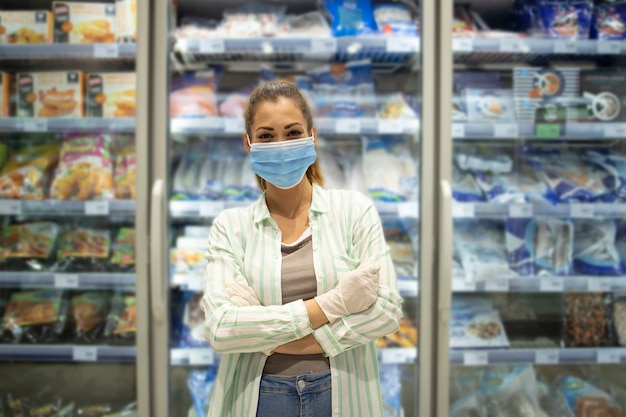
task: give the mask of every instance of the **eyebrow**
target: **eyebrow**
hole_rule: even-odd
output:
[[[284,129],[288,129],[296,125],[298,125],[302,126],[302,123],[298,122],[294,122],[285,126]],[[263,129],[263,130],[274,131],[274,128],[270,127],[265,127],[261,126],[256,129],[257,131]]]

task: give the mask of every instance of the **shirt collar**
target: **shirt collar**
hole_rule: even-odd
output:
[[[324,189],[315,183],[313,185],[313,190],[312,201],[310,211],[317,213],[324,213],[328,211],[328,205],[327,196]],[[252,206],[254,222],[258,223],[263,221],[271,217],[265,200],[266,192],[265,190],[260,197]]]

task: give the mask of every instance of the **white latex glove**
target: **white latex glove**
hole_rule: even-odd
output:
[[[340,277],[338,285],[332,290],[315,298],[320,307],[325,314],[329,321],[331,323],[345,316],[363,311],[372,305],[377,299],[378,287],[378,273],[380,266],[378,262],[367,262],[355,270],[348,273]]]

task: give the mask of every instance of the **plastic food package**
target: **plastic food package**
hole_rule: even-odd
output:
[[[475,172],[481,171],[495,173],[511,173],[513,168],[513,160],[506,150],[501,148],[470,146],[457,147],[454,157],[456,163],[461,170]]]
[[[223,19],[218,29],[224,37],[231,37],[235,38],[248,37],[269,37],[276,36],[280,30],[279,25],[284,17],[285,7],[260,3],[249,3],[236,9],[226,10],[223,15]]]
[[[580,88],[582,95],[585,100],[585,111],[582,120],[592,122],[620,122],[626,120],[626,74],[622,71],[598,69],[586,70],[581,72]]]
[[[497,311],[495,310],[453,310],[451,311],[450,324],[450,349],[469,348],[508,348],[509,344],[504,327]]]
[[[393,4],[377,4],[373,6],[373,14],[379,31],[386,35],[409,36],[419,36],[418,25],[416,21],[413,17],[410,10],[406,5],[399,3]]]
[[[481,382],[481,391],[486,398],[487,409],[490,416],[495,417],[543,417],[543,413],[540,407],[535,386],[536,380],[535,372],[533,367],[529,365],[523,365],[513,369],[512,372],[500,372],[493,370],[484,371]]]
[[[57,263],[54,270],[61,271],[85,272],[102,271],[108,270],[108,261],[111,245],[110,234],[110,230],[99,230],[83,228],[79,227],[63,232],[59,239],[59,243],[57,253]]]
[[[403,93],[395,93],[384,96],[379,96],[379,100],[378,118],[385,119],[400,119],[413,118],[417,117],[416,111],[408,104]]]
[[[481,396],[479,391],[472,391],[462,396],[451,405],[450,410],[450,417],[487,417],[487,412],[484,406],[484,401]]]
[[[615,220],[611,219],[576,219],[574,222],[574,251],[573,255],[574,263],[574,269],[577,274],[595,276],[612,276],[623,275],[624,271],[616,245],[617,227]]]
[[[116,9],[115,4],[97,3],[64,2],[52,2],[52,8],[54,15],[54,43],[116,43]]]
[[[552,204],[556,203],[556,198],[546,183],[543,182],[536,178],[533,171],[522,167],[522,169],[508,174],[493,174],[485,172],[475,172],[476,181],[482,190],[488,201],[499,204],[534,202],[548,202]]]
[[[515,120],[515,108],[512,90],[498,89],[468,89],[465,90],[466,103],[469,121],[486,121],[490,122],[505,121],[511,121]]]
[[[136,299],[134,294],[115,293],[111,299],[109,313],[107,317],[104,333],[105,337],[113,342],[126,343],[130,344],[134,343],[136,332]]]
[[[210,71],[190,73],[173,79],[170,94],[170,114],[172,118],[200,118],[217,116],[218,112],[217,96],[216,95],[219,78],[219,71],[214,69]]]
[[[86,117],[123,118],[136,117],[136,76],[135,72],[117,72],[115,73],[88,73],[86,76]]]
[[[106,318],[108,311],[108,294],[101,291],[94,291],[92,292],[87,292],[73,296],[71,300],[73,323],[75,325],[73,335],[74,339],[78,342],[94,343],[98,341],[103,333],[106,322]]]
[[[463,4],[461,5],[455,5],[453,15],[453,37],[475,37],[477,34],[473,16],[470,9],[469,5]]]
[[[463,268],[465,279],[469,282],[477,282],[492,278],[505,278],[515,274],[510,270],[507,260],[504,232],[502,222],[490,221],[456,221],[454,227],[454,245]]]
[[[614,340],[612,326],[610,310],[611,299],[609,294],[595,293],[570,293],[564,295],[564,304],[563,333],[562,342],[565,347],[589,347],[608,346],[613,345]]]
[[[539,18],[543,31],[543,36],[551,38],[582,39],[588,39],[590,35],[591,24],[594,4],[592,0],[539,0],[537,7]]]
[[[626,39],[626,2],[618,0],[595,5],[592,25],[591,30],[591,37],[595,39],[604,40],[622,40]]]
[[[111,137],[107,135],[81,135],[77,134],[66,137],[62,144],[58,166],[55,171],[50,193],[50,198],[62,200],[74,199],[79,200],[102,199],[112,199],[114,195],[113,172],[113,166],[110,149],[111,145]]]
[[[192,347],[210,347],[204,336],[204,314],[200,307],[202,296],[202,292],[198,293],[190,292],[184,292],[182,301],[184,305],[184,308],[182,316],[182,326],[179,347],[189,348]]]
[[[33,222],[31,223],[10,225],[3,228],[0,232],[0,266],[4,269],[17,270],[28,269],[36,271],[40,271],[51,264],[51,259],[59,231],[59,226],[51,222]]]
[[[135,248],[136,240],[134,228],[120,228],[113,246],[111,260],[111,265],[116,269],[120,271],[133,271],[135,268]]]
[[[383,400],[384,416],[401,416],[403,412],[402,405],[402,369],[401,365],[395,364],[382,364],[380,367],[379,375],[381,382]]]
[[[597,415],[606,415],[619,417],[623,416],[616,403],[613,399],[610,394],[600,389],[589,382],[574,376],[562,376],[555,383],[559,393],[563,396],[567,407],[570,412],[578,417],[585,417]],[[590,414],[589,409],[598,406],[609,409],[610,414]]]
[[[196,416],[203,416],[207,415],[208,409],[208,404],[215,381],[217,372],[215,366],[210,366],[204,370],[191,370],[188,375],[188,386],[193,406]]]
[[[455,201],[462,202],[481,202],[485,200],[482,192],[474,176],[470,173],[463,172],[458,168],[456,164],[453,164],[452,187],[452,194]]]
[[[119,150],[115,158],[114,178],[115,188],[115,199],[127,199],[134,200],[136,197],[136,173],[137,169],[136,150],[134,144],[132,145],[126,145]]]
[[[67,301],[62,290],[38,290],[34,291],[17,291],[12,294],[5,311],[2,323],[3,332],[2,341],[6,343],[50,343],[58,341],[64,330],[68,311]]]
[[[328,150],[317,148],[318,160],[324,174],[324,183],[326,189],[346,189],[346,177],[338,160],[338,156]]]
[[[370,0],[324,0],[324,5],[328,14],[330,15],[331,26],[332,32],[334,37],[367,35],[376,33],[377,29],[376,23],[374,19],[372,4]]]
[[[382,138],[365,138],[363,161],[364,171],[363,173],[369,196],[374,200],[389,202],[401,202],[416,198],[417,184],[417,169],[411,157],[410,152],[404,139],[398,140],[391,138],[380,137]]]
[[[0,173],[0,198],[7,199],[41,200],[46,197],[44,191],[49,184],[51,174],[51,170],[58,161],[59,146],[54,144],[20,148],[13,151]]]
[[[25,72],[16,74],[17,95],[17,117],[66,118],[79,118],[84,116],[84,84],[85,74],[80,71],[58,71],[54,72]]]
[[[331,30],[326,20],[321,12],[317,11],[313,11],[297,15],[287,15],[280,26],[281,30],[277,36],[293,38],[295,37],[318,38],[324,38],[331,37]]]

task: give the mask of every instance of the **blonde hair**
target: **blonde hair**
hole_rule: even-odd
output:
[[[270,102],[275,103],[281,98],[285,98],[291,100],[300,110],[305,120],[307,131],[312,135],[313,123],[312,112],[308,102],[301,92],[293,83],[283,80],[277,80],[264,83],[256,87],[251,94],[244,112],[245,127],[247,135],[252,136],[251,132],[253,120],[259,105],[265,102]],[[318,158],[306,171],[306,176],[309,182],[323,186],[324,180]],[[259,186],[264,192],[267,188],[266,181],[257,175],[256,175]]]

